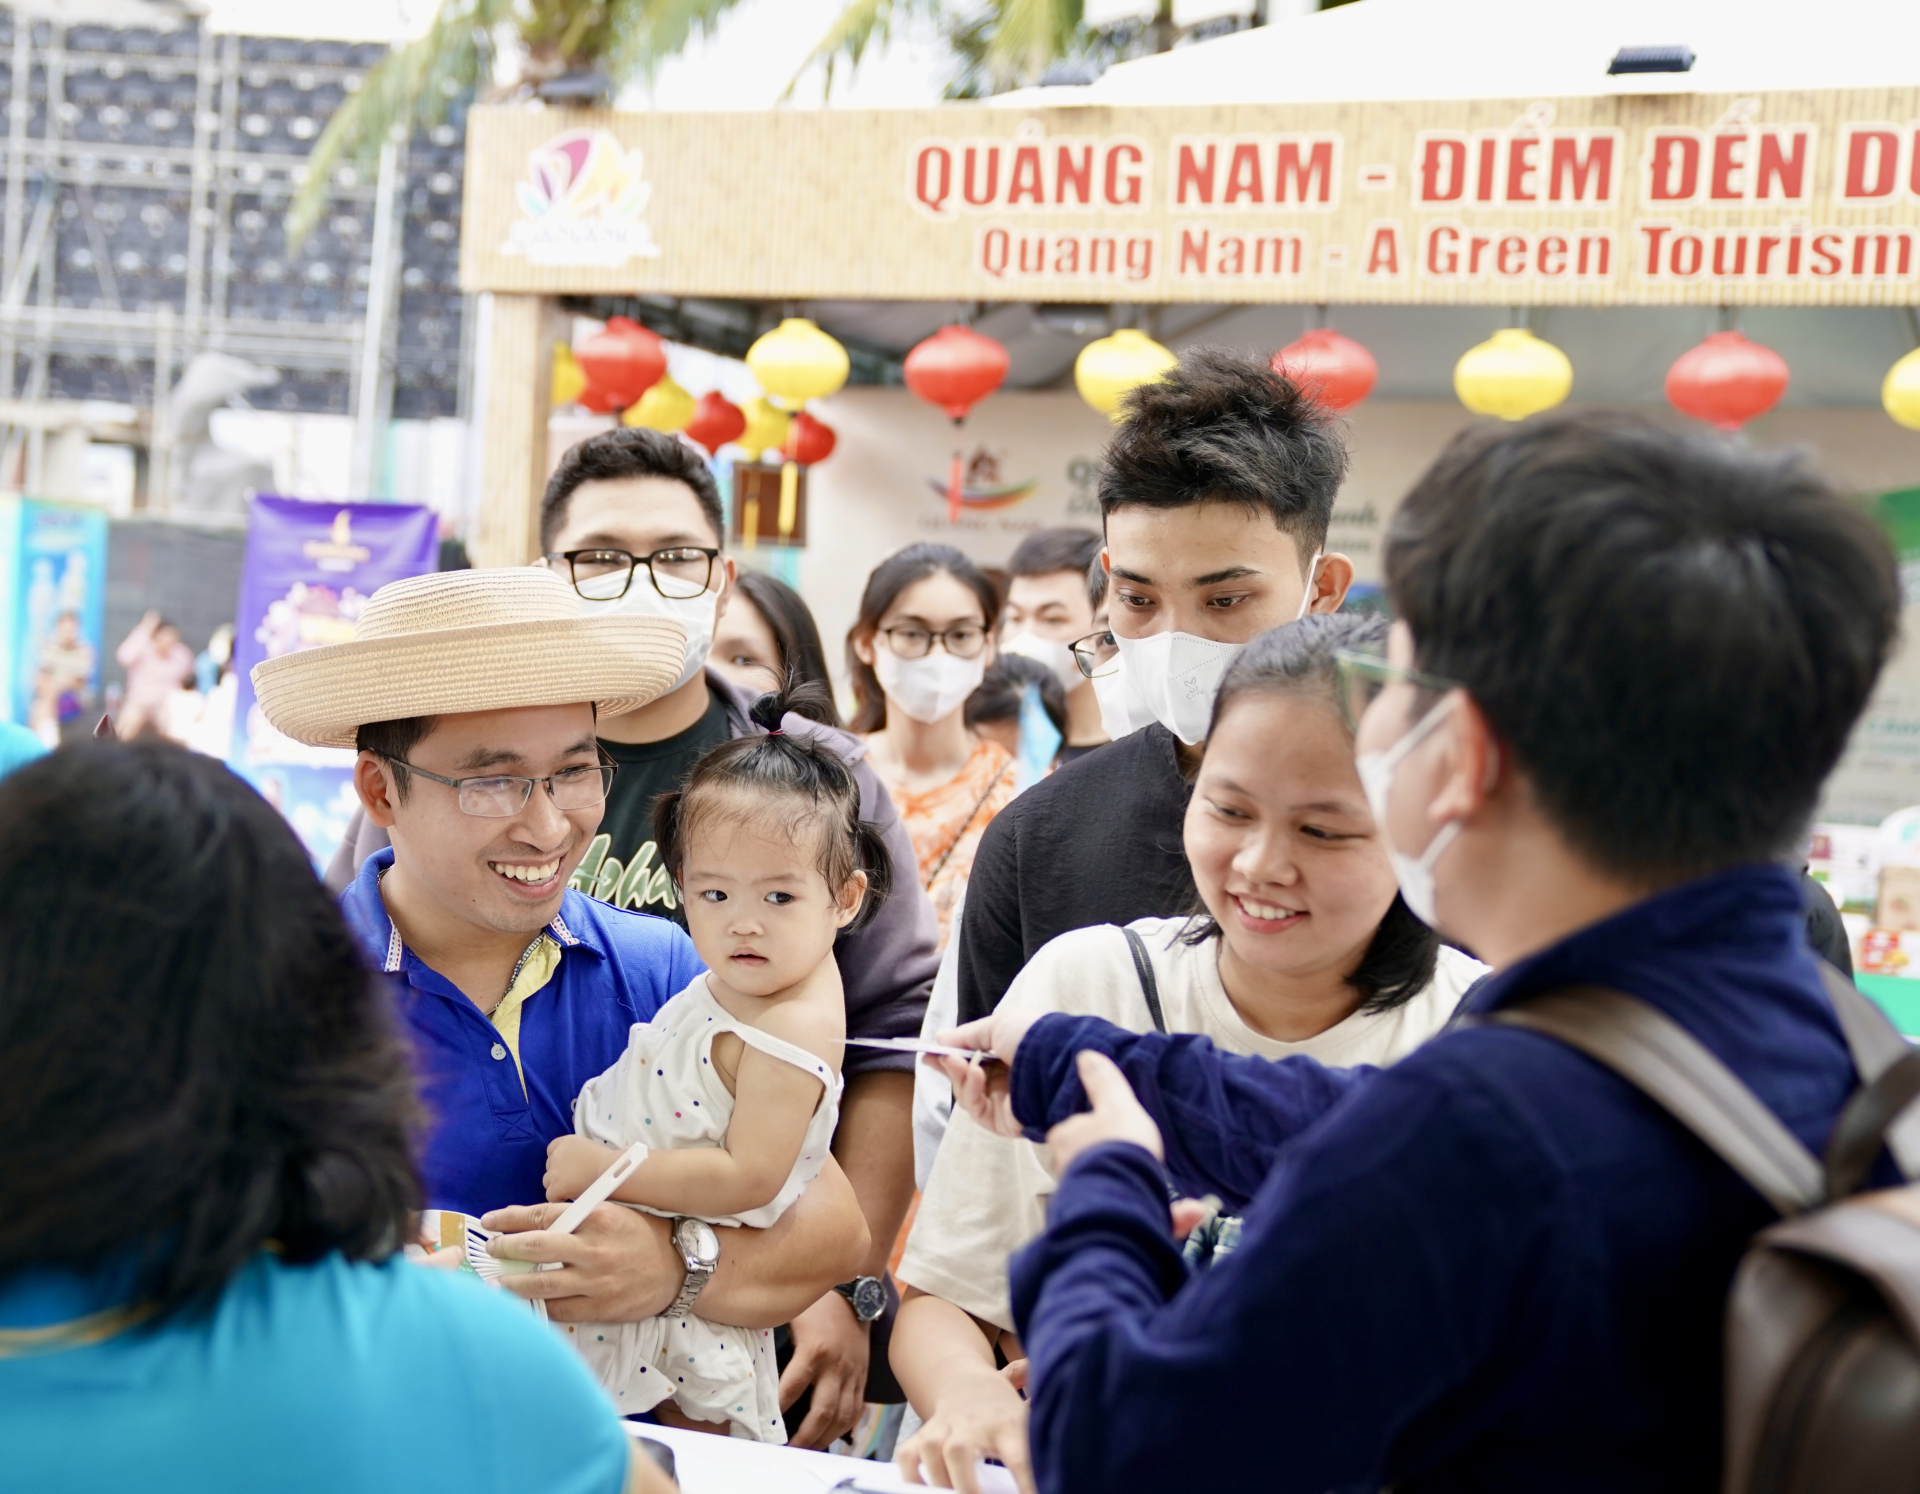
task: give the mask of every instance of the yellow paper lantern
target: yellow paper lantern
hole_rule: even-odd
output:
[[[746,363],[768,395],[789,411],[797,410],[809,399],[825,397],[839,390],[846,382],[851,368],[846,349],[807,318],[789,318],[754,342],[746,356]]]
[[[1085,402],[1116,421],[1120,419],[1120,403],[1127,393],[1142,384],[1158,380],[1178,364],[1175,355],[1138,329],[1124,328],[1084,346],[1076,360],[1074,372],[1076,386]]]
[[[622,414],[622,425],[643,427],[666,433],[673,433],[683,430],[693,418],[695,403],[694,397],[669,376],[665,376],[646,390],[639,401]]]
[[[791,417],[764,397],[759,397],[742,406],[748,424],[735,443],[744,449],[750,460],[758,461],[764,451],[784,446],[790,430]]]
[[[1920,348],[1897,361],[1887,373],[1882,389],[1883,406],[1891,417],[1902,426],[1920,430]]]
[[[566,343],[556,343],[553,348],[550,393],[550,404],[556,407],[574,404],[587,387],[588,379],[574,357],[571,349]]]
[[[1457,363],[1453,381],[1459,399],[1470,411],[1516,422],[1564,402],[1571,390],[1574,372],[1565,353],[1522,328],[1508,328],[1495,332],[1489,340],[1470,349]]]

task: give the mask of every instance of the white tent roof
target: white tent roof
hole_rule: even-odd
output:
[[[1920,0],[1363,0],[1331,10],[1292,18],[1118,65],[1088,86],[1026,89],[991,100],[1007,106],[1205,104],[1554,97],[1619,94],[1760,92],[1769,90],[1920,85]],[[1687,73],[1607,75],[1608,63],[1621,46],[1690,46],[1698,58]]]

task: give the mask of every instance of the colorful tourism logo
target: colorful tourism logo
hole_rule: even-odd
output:
[[[625,149],[611,133],[596,128],[561,132],[529,154],[529,179],[518,184],[516,198],[522,216],[512,224],[502,253],[525,256],[531,263],[552,266],[619,267],[634,257],[658,257],[661,253],[643,216],[653,190],[644,177],[642,151]]]
[[[976,448],[966,465],[961,495],[962,506],[971,509],[994,509],[1012,506],[1031,496],[1040,486],[1038,478],[1008,482],[1003,479],[999,458],[982,446]],[[946,478],[929,476],[927,480],[932,491],[944,502],[948,497],[948,482]]]

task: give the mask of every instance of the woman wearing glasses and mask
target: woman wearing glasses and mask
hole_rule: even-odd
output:
[[[848,662],[857,703],[852,729],[866,736],[871,764],[889,789],[913,842],[921,884],[932,899],[940,920],[940,948],[946,947],[955,903],[964,889],[981,833],[1015,794],[1013,759],[1006,749],[971,732],[963,711],[993,658],[992,635],[999,619],[1000,600],[991,582],[977,565],[952,546],[919,543],[902,550],[879,565],[867,581],[856,622],[848,637]]]

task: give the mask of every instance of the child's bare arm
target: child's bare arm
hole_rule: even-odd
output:
[[[748,1047],[740,1062],[734,1110],[725,1146],[655,1150],[613,1195],[617,1199],[677,1213],[716,1217],[738,1215],[771,1202],[794,1167],[810,1120],[822,1097],[822,1081],[790,1064]]]

